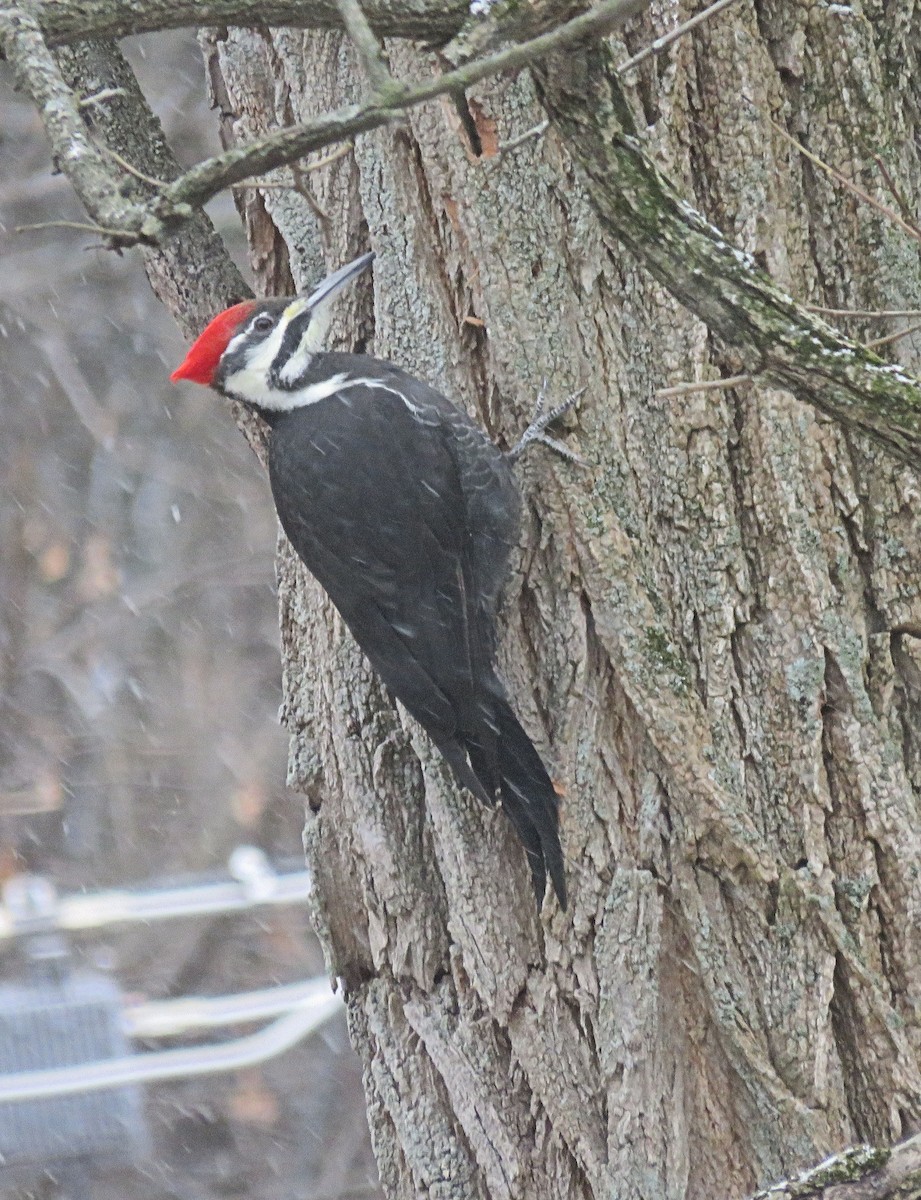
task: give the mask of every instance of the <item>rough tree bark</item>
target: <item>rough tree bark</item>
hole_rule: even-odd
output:
[[[317,203],[271,191],[263,199],[299,284],[369,244],[377,250],[374,285],[340,329],[464,400],[499,441],[511,442],[545,374],[557,396],[587,384],[571,438],[592,465],[586,472],[535,455],[523,469],[527,519],[505,611],[502,665],[525,721],[566,789],[563,826],[572,890],[571,912],[532,914],[523,862],[504,820],[458,794],[415,726],[391,706],[321,593],[283,550],[280,572],[292,786],[311,797],[306,839],[330,970],[346,984],[352,1036],[363,1058],[373,1138],[388,1195],[471,1197],[739,1196],[859,1138],[888,1143],[916,1128],[921,1114],[918,788],[921,783],[921,613],[917,475],[784,393],[759,386],[656,398],[669,383],[737,374],[740,363],[609,237],[557,129],[497,157],[495,149],[545,116],[528,72],[478,86],[464,108],[443,99],[411,112],[403,125],[360,138],[355,153],[311,177]],[[879,198],[886,192],[871,156],[879,154],[910,209],[918,210],[918,74],[911,71],[919,21],[915,6],[741,3],[639,70],[627,96],[657,161],[691,201],[801,301],[837,308],[917,309],[921,304],[918,246],[792,149],[771,118]],[[359,72],[339,33],[224,31],[209,38],[211,65],[246,136],[358,98]],[[570,61],[551,61],[539,72],[546,102],[578,128]],[[677,6],[666,3],[599,54],[622,59],[676,21]],[[393,42],[390,62],[402,77],[429,69],[428,56]],[[898,342],[900,360],[917,368],[917,338]],[[894,327],[854,323],[855,336],[876,337]]]
[[[572,898],[567,915],[550,903],[535,917],[521,854],[503,818],[459,794],[416,726],[388,701],[327,601],[282,546],[279,571],[292,786],[310,798],[306,850],[316,876],[315,914],[332,974],[344,982],[353,1040],[363,1059],[372,1133],[387,1194],[470,1199],[741,1196],[862,1138],[885,1145],[917,1129],[921,1117],[918,792],[921,787],[921,538],[917,533],[918,476],[878,447],[781,391],[754,385],[660,397],[663,387],[751,371],[750,346],[738,357],[652,278],[615,207],[632,182],[599,172],[588,105],[617,109],[612,67],[687,14],[668,1],[616,39],[477,86],[463,103],[442,97],[357,140],[354,152],[309,175],[310,190],[246,192],[258,274],[279,288],[290,272],[298,287],[371,244],[377,252],[373,289],[356,290],[343,307],[339,337],[397,361],[466,403],[500,443],[512,442],[545,375],[557,396],[588,386],[569,435],[591,466],[587,470],[533,455],[523,468],[526,522],[506,600],[502,666],[522,717],[566,791],[563,824]],[[740,0],[627,78],[626,100],[648,149],[690,202],[800,301],[836,309],[921,309],[919,243],[793,148],[777,125],[891,208],[919,211],[919,11],[915,3],[847,5]],[[229,130],[242,139],[361,98],[361,74],[341,33],[286,30],[214,30],[204,38],[211,79]],[[387,49],[398,77],[428,74],[433,55],[396,40]],[[917,371],[921,341],[910,334],[896,342],[899,361]],[[550,130],[501,154],[496,149],[550,115]],[[858,319],[848,327],[861,340],[891,332],[893,325]]]

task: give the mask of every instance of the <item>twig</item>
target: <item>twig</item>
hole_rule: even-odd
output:
[[[291,127],[265,136],[245,146],[200,162],[163,192],[163,212],[170,214],[176,204],[201,205],[229,185],[301,159],[305,154],[359,133],[370,131],[395,119],[402,111],[444,94],[459,91],[501,71],[523,66],[562,48],[610,31],[635,11],[635,0],[607,0],[603,3],[551,31],[413,86],[394,80],[384,105],[374,96],[363,105],[349,105],[303,125]]]
[[[903,218],[911,227],[917,230],[918,226],[914,218],[913,210],[897,185],[881,155],[877,153],[873,157],[875,162],[886,185],[897,204]]]
[[[381,45],[366,18],[358,0],[335,0],[336,6],[348,35],[354,46],[375,98],[379,100],[385,100],[395,82],[392,76]]]
[[[299,164],[292,164],[291,168],[293,180],[293,188],[309,205],[315,216],[328,228],[331,223],[331,217],[322,206],[314,194]]]
[[[689,381],[665,388],[657,390],[654,394],[656,398],[671,398],[697,392],[727,389],[753,382],[753,376],[746,374],[707,381]]]
[[[299,168],[302,173],[307,174],[321,169],[347,155],[354,147],[354,142],[346,141],[329,154],[308,164],[300,164]],[[297,190],[297,182],[292,183],[255,180],[251,182],[232,185],[233,187],[241,189],[276,190]]]
[[[488,158],[481,158],[480,163],[484,169],[490,169],[502,160],[502,156],[512,152],[527,142],[542,136],[548,130],[550,123],[547,119],[506,142],[498,144],[495,154]]]
[[[125,240],[131,244],[137,240],[133,232],[114,228],[108,228],[94,223],[63,220],[52,220],[43,222],[14,226],[14,232],[21,233],[57,228],[73,229],[93,233],[102,237]]]
[[[779,135],[813,163],[828,174],[854,195],[879,211],[916,241],[921,241],[921,230],[903,219],[896,211],[879,201],[809,150],[786,130],[771,118],[766,118]]]
[[[529,141],[542,136],[547,130],[550,124],[548,120],[544,120],[521,134],[505,142],[500,143],[497,148],[497,154],[509,153]]]
[[[108,100],[124,96],[125,94],[122,88],[106,88],[87,96],[78,101],[78,108],[82,109],[88,107],[100,105]]]
[[[99,148],[127,172],[136,178],[160,190],[168,186],[168,181],[157,179],[141,171],[115,150],[99,142]]]
[[[320,169],[332,163],[345,156],[354,149],[354,143],[350,140],[343,143],[329,154],[322,157],[308,164],[299,164],[300,170],[304,173],[310,173]]]
[[[657,39],[617,68],[617,74],[622,75],[640,64],[650,57],[657,54],[720,11],[728,7],[735,0],[715,0],[717,1],[698,14],[684,22],[668,33]]]
[[[847,317],[866,319],[912,318],[921,317],[921,309],[868,310],[864,309],[844,309],[830,308],[813,305],[807,305],[805,310],[821,315]]]
[[[914,333],[921,329],[921,322],[919,322],[884,336],[863,343],[865,348],[874,351],[882,347],[897,341],[903,337]]]

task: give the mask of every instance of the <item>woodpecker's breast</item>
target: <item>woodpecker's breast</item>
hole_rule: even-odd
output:
[[[361,591],[361,571],[373,573],[376,587],[398,586],[395,581],[456,573],[461,562],[473,598],[484,611],[493,612],[504,577],[509,553],[518,536],[519,499],[512,471],[504,456],[466,415],[433,389],[389,364],[360,356],[329,354],[299,384],[304,402],[268,415],[272,425],[269,462],[273,493],[282,525],[298,553],[331,594],[350,566],[356,578],[340,586]]]

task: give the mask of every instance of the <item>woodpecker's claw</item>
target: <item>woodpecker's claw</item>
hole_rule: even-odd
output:
[[[558,453],[568,461],[581,466],[586,465],[585,460],[558,440],[548,435],[545,431],[574,406],[587,389],[584,387],[571,394],[567,399],[546,413],[543,411],[546,397],[547,381],[545,377],[537,397],[532,421],[524,432],[516,445],[507,453],[507,457],[513,462],[518,460],[531,445],[537,443],[542,444]]]
[[[588,466],[586,460],[580,455],[572,450],[559,440],[543,433],[537,433],[531,441],[536,442],[546,446],[568,461],[579,466]]]

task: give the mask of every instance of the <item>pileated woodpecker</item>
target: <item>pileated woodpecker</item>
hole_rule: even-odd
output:
[[[211,320],[171,379],[200,382],[255,409],[270,426],[268,458],[271,486],[279,519],[296,552],[326,591],[380,678],[427,732],[461,784],[490,806],[499,797],[526,851],[538,907],[542,904],[548,871],[561,906],[566,908],[566,886],[559,834],[557,792],[537,752],[513,712],[494,667],[496,606],[518,530],[520,502],[510,462],[536,440],[569,452],[543,431],[569,404],[537,418],[511,453],[502,453],[464,413],[435,390],[390,363],[366,356],[322,351],[333,295],[372,264],[370,252],[332,274],[308,296],[239,303]]]

